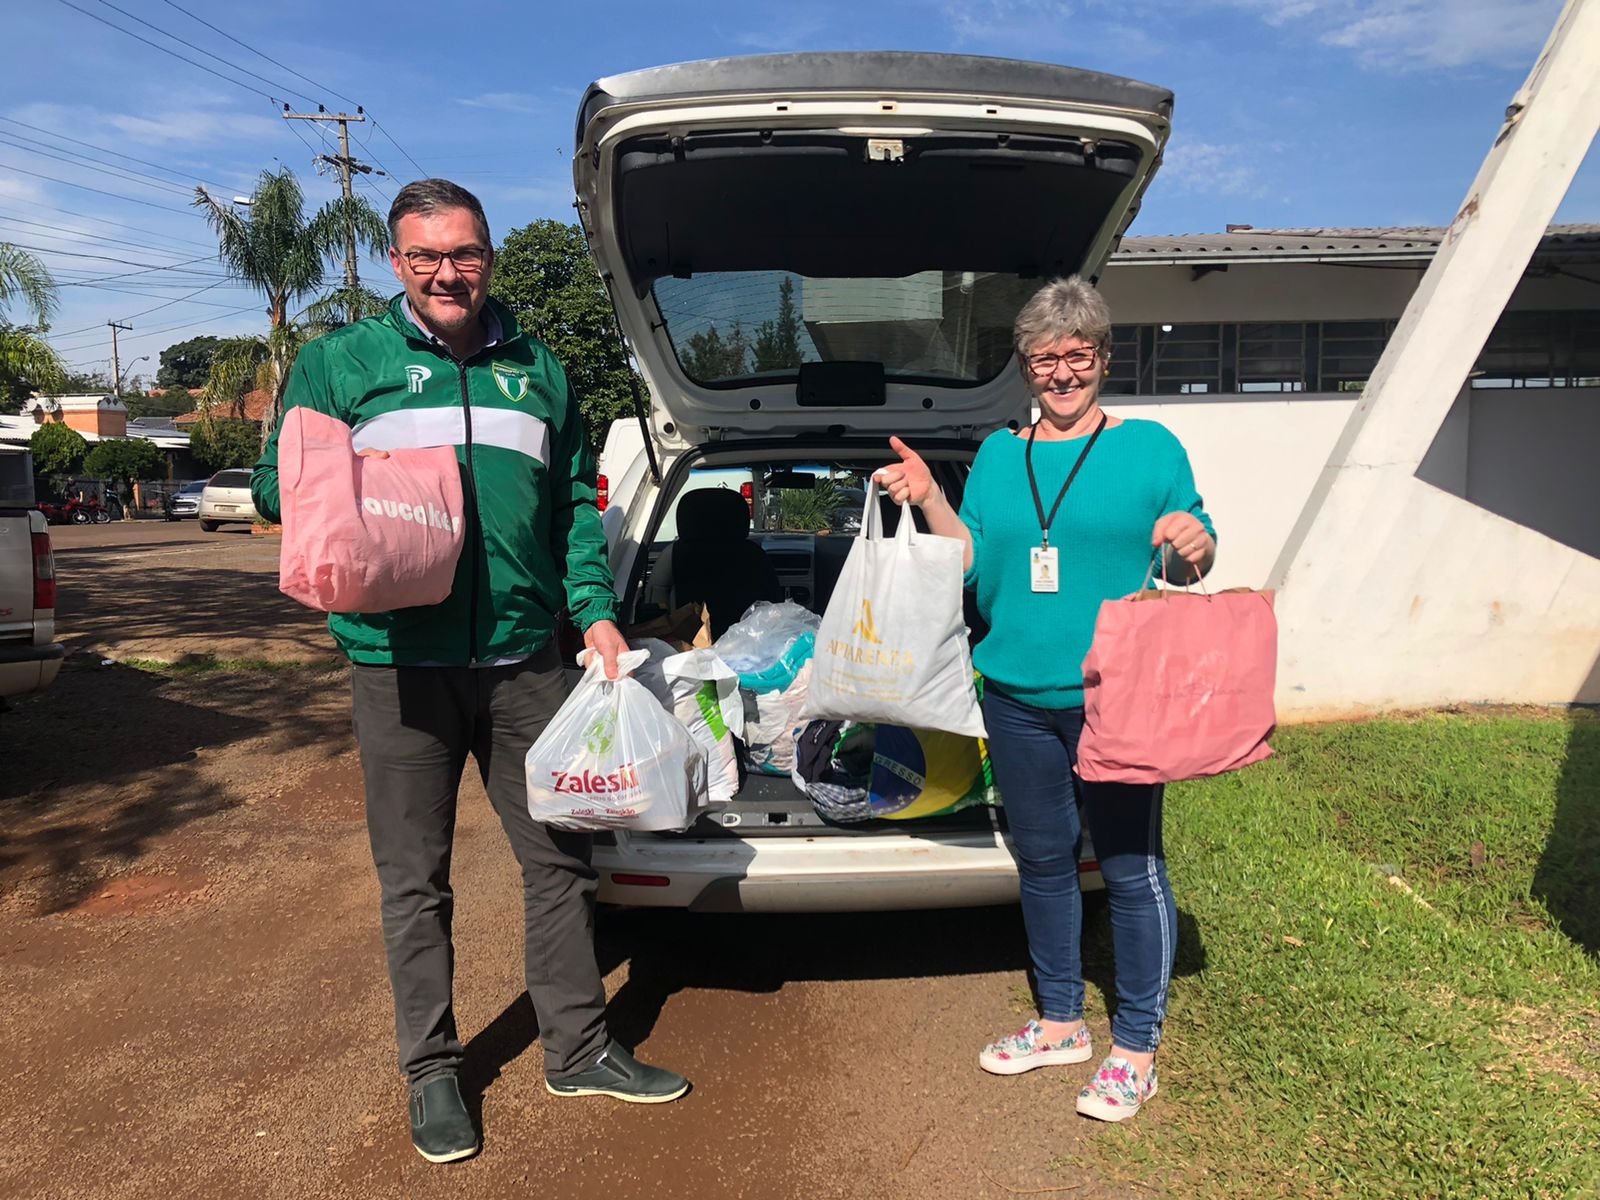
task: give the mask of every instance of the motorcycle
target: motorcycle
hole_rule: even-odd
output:
[[[75,497],[60,501],[40,501],[35,505],[44,515],[48,524],[68,524],[83,525],[92,523],[103,524],[112,522],[116,510],[96,499],[83,500]]]

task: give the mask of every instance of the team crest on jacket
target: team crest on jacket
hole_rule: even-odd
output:
[[[496,363],[491,366],[491,373],[498,388],[510,401],[519,402],[525,398],[529,389],[529,380],[525,370],[506,364]]]

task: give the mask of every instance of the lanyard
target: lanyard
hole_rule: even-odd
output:
[[[1100,420],[1062,486],[1048,515],[1045,514],[1032,463],[1032,452],[1037,426],[1037,421],[1030,429],[1025,458],[1028,478],[1042,533],[1042,548],[1049,549],[1049,529],[1069,489],[1097,439],[1106,426],[1107,416],[1102,412]]]

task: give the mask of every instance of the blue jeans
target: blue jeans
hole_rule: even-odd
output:
[[[1159,1044],[1176,950],[1177,913],[1168,882],[1161,835],[1162,786],[1086,783],[1072,773],[1084,717],[1082,708],[1055,710],[1034,708],[989,687],[983,705],[995,778],[1003,803],[1019,868],[1021,903],[1043,1018],[1069,1022],[1083,1016],[1084,988],[1081,953],[1082,903],[1078,866],[1081,843],[1080,804],[1107,889],[1112,925],[1117,1005],[1111,1028],[1116,1045],[1137,1052],[1154,1052]]]

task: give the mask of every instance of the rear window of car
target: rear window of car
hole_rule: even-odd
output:
[[[221,488],[245,488],[250,486],[251,472],[244,470],[227,470],[218,473],[211,478],[209,485]]]

